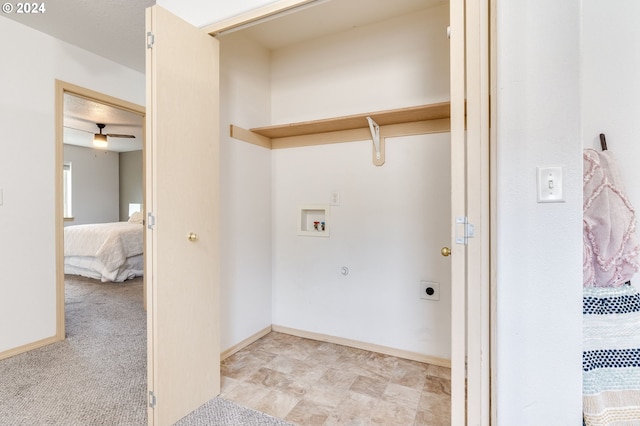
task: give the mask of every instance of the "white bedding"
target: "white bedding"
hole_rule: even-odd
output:
[[[138,223],[122,222],[106,223],[69,226],[64,228],[64,239],[65,273],[81,275],[105,281],[121,282],[127,279],[142,275],[143,265],[143,225]]]

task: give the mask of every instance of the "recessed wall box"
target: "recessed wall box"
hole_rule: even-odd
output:
[[[299,208],[298,219],[299,217],[297,234],[301,236],[329,237],[329,206],[323,205],[313,205],[309,206],[303,206]]]

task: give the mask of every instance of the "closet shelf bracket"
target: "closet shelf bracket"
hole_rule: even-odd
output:
[[[366,118],[369,124],[369,128],[371,133],[373,144],[373,162],[375,166],[380,166],[384,164],[384,139],[381,139],[380,134],[380,127],[371,117],[367,116]]]

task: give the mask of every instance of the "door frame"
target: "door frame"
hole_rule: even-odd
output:
[[[496,305],[495,279],[493,275],[495,258],[495,198],[495,133],[490,127],[496,115],[495,95],[492,99],[490,94],[495,88],[495,12],[495,0],[451,0],[451,46],[452,200],[452,245],[464,234],[464,244],[455,244],[452,253],[452,398],[452,425],[489,425],[496,420],[494,376],[491,367],[495,365],[495,318],[493,311]],[[473,224],[475,233],[467,238],[466,223]],[[463,223],[456,223],[458,217],[464,218]],[[464,308],[456,306],[457,300]]]
[[[452,305],[452,425],[472,424],[489,425],[495,413],[493,378],[491,374],[495,344],[495,319],[491,313],[496,306],[492,263],[495,251],[494,224],[496,219],[490,204],[495,202],[495,161],[495,134],[491,133],[490,121],[495,115],[495,105],[489,95],[495,77],[489,65],[495,65],[495,0],[450,0],[450,13],[452,56],[451,62],[458,72],[451,71],[451,85],[452,160],[458,157],[459,163],[456,168],[452,165],[452,175],[457,174],[455,183],[460,193],[454,202],[454,180],[452,179],[452,295],[463,301],[463,310]],[[212,36],[239,29],[312,4],[315,0],[280,0],[212,24],[202,29]],[[455,245],[456,233],[460,233],[460,226],[455,223],[455,216],[465,216],[475,227],[475,235],[467,245]]]
[[[63,195],[63,175],[64,149],[63,131],[64,123],[64,94],[66,93],[140,115],[143,120],[143,158],[145,158],[145,147],[144,140],[145,136],[146,108],[140,105],[63,81],[55,79],[55,153],[54,157],[55,171],[55,255],[56,277],[56,328],[55,341],[65,340],[65,294],[64,271],[64,238]],[[144,273],[143,280],[144,303],[146,309],[146,273]],[[146,186],[143,178],[143,206],[146,198]],[[144,161],[142,175],[145,176]]]
[[[492,419],[492,380],[491,370],[492,350],[495,346],[492,324],[495,320],[491,311],[495,304],[495,293],[492,289],[492,247],[495,217],[490,203],[496,198],[491,183],[494,162],[490,160],[495,151],[491,146],[494,141],[491,134],[490,118],[495,116],[495,105],[491,104],[491,56],[496,50],[490,48],[490,43],[495,42],[492,25],[494,0],[450,0],[456,11],[452,19],[452,27],[454,18],[460,33],[455,35],[461,39],[458,49],[462,64],[459,68],[457,96],[452,93],[452,104],[456,98],[458,111],[459,157],[464,163],[464,169],[458,177],[464,181],[463,199],[458,204],[459,209],[452,209],[454,217],[462,215],[475,227],[475,234],[463,245],[456,245],[465,252],[460,267],[464,272],[459,283],[462,301],[466,302],[464,312],[458,312],[458,319],[461,323],[459,330],[462,343],[457,349],[461,351],[456,355],[457,373],[465,372],[466,376],[457,375],[456,380],[452,380],[452,405],[465,406],[465,417],[461,417],[452,409],[452,425],[468,424],[489,425]],[[453,240],[463,232],[459,224],[453,223],[452,235]],[[452,77],[452,92],[454,84]]]

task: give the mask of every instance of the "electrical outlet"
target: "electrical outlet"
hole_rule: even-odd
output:
[[[439,283],[424,281],[420,281],[420,299],[439,301],[440,299],[440,285]]]
[[[332,191],[330,197],[330,205],[335,206],[339,206],[340,204],[340,196],[339,192],[335,191]]]

